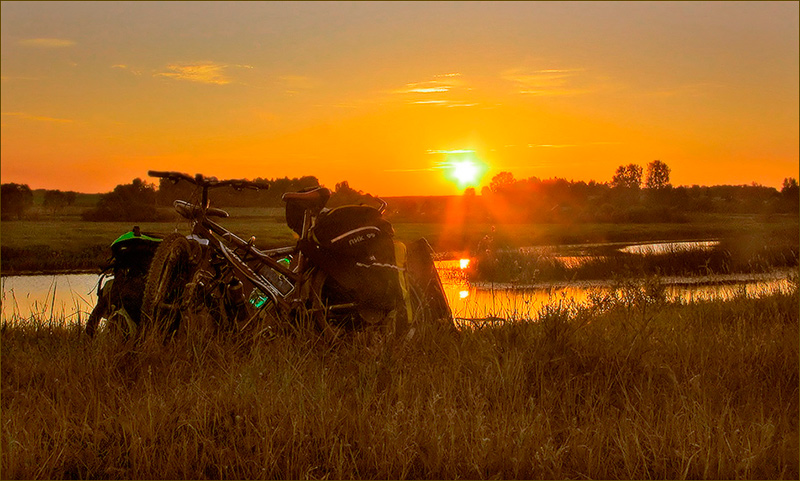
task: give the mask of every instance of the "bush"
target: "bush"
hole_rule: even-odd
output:
[[[156,192],[153,184],[149,184],[137,178],[131,184],[119,185],[111,192],[102,196],[96,208],[85,211],[82,215],[83,220],[90,221],[119,221],[142,222],[152,222],[169,219],[156,208]]]

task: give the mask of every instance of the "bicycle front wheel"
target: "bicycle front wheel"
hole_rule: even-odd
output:
[[[179,234],[171,234],[164,239],[155,254],[147,276],[142,304],[142,322],[144,328],[154,327],[164,331],[168,334],[174,333],[178,329],[183,315],[186,311],[184,307],[186,296],[187,285],[191,280],[194,267],[189,242],[186,237]]]

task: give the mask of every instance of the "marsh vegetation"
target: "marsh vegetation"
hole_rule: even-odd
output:
[[[655,285],[632,282],[583,303],[556,300],[521,321],[453,333],[421,328],[410,341],[363,332],[330,345],[306,330],[269,339],[255,331],[232,336],[212,336],[201,330],[188,330],[167,344],[126,344],[105,334],[90,342],[78,325],[53,318],[2,325],[2,472],[5,479],[104,478],[122,479],[415,478],[637,478],[798,479],[798,296],[796,278],[791,293],[777,292],[757,299],[741,295],[727,301],[680,302],[668,300]]]

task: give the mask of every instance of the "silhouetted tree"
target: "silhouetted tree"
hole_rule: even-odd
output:
[[[113,191],[102,196],[96,208],[83,212],[82,219],[91,221],[126,221],[141,222],[162,220],[155,207],[156,197],[156,192],[154,184],[145,182],[138,178],[133,180],[131,184],[117,185]]]
[[[626,166],[619,166],[616,171],[612,179],[612,187],[618,187],[634,189],[640,189],[642,182],[642,167],[635,164],[629,164]]]
[[[329,208],[344,205],[354,205],[365,204],[374,206],[378,206],[378,202],[374,200],[374,197],[359,190],[354,189],[350,187],[349,182],[345,180],[336,184],[334,191],[328,203]]]
[[[790,196],[797,196],[799,191],[798,182],[795,178],[785,178],[783,181],[781,192],[783,195]]]
[[[489,190],[494,193],[500,192],[514,185],[515,181],[513,174],[509,172],[500,172],[492,178],[489,186]]]
[[[13,215],[19,220],[22,218],[26,210],[33,205],[33,193],[29,186],[25,184],[8,183],[0,185],[0,212],[3,219],[11,219]]]
[[[58,190],[47,190],[44,195],[43,206],[47,208],[54,214],[70,204],[70,196],[65,192]],[[73,201],[74,203],[74,196]]]
[[[654,160],[647,165],[647,173],[645,185],[648,189],[662,189],[670,187],[670,180],[669,178],[671,170],[667,165],[667,164],[659,160]]]
[[[789,177],[784,179],[781,191],[781,195],[783,204],[787,210],[792,211],[796,213],[799,205],[800,205],[800,189],[798,186],[798,181],[794,178]]]

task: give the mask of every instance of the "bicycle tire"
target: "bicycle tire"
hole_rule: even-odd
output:
[[[192,261],[191,248],[185,236],[178,234],[171,234],[162,241],[155,254],[147,276],[142,304],[142,323],[144,328],[154,327],[162,330],[167,334],[173,333],[177,330],[186,311],[185,300],[186,285],[191,280],[194,267]]]
[[[412,318],[409,322],[410,326],[419,325],[441,325],[456,328],[445,297],[438,278],[434,279],[428,279],[427,282],[409,275],[407,285],[408,295],[410,299]]]
[[[412,317],[409,324],[441,324],[455,329],[453,318],[439,275],[432,258],[432,250],[426,239],[419,239],[418,241],[408,244],[407,267],[407,287],[411,301]]]

